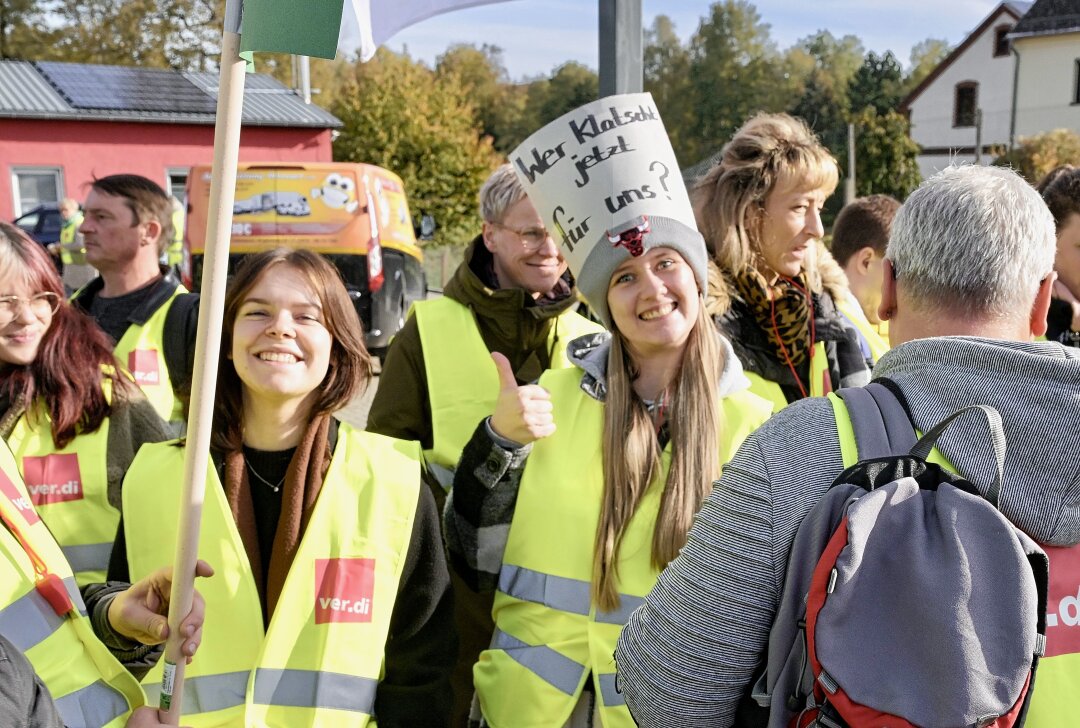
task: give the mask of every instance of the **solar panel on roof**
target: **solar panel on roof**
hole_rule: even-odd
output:
[[[162,69],[151,69],[52,62],[36,62],[36,67],[73,108],[114,110],[184,113],[216,113],[216,100],[192,83],[180,73]]]

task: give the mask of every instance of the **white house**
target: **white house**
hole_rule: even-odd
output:
[[[911,137],[922,147],[918,162],[923,177],[927,177],[954,161],[976,161],[976,143],[981,143],[980,161],[988,164],[997,149],[1008,147],[1013,129],[1013,91],[1017,61],[1010,49],[1009,35],[1033,4],[1024,2],[1002,2],[901,102],[901,109],[908,113],[911,124]]]
[[[1080,0],[1037,0],[1008,35],[1017,59],[1014,111],[1010,141],[1058,128],[1080,130]]]

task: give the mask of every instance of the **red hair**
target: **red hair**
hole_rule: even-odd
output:
[[[51,292],[59,296],[61,304],[43,338],[34,361],[27,365],[3,365],[0,369],[0,393],[12,403],[25,402],[28,417],[32,417],[34,400],[42,400],[51,421],[52,440],[57,448],[65,447],[77,434],[95,432],[112,410],[102,388],[104,376],[111,379],[114,393],[127,393],[134,385],[120,373],[109,338],[93,320],[68,303],[60,277],[43,246],[33,241],[21,229],[0,221],[0,269],[19,272],[34,293]]]

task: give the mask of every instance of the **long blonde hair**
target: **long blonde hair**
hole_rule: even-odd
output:
[[[698,226],[722,274],[728,282],[747,273],[753,266],[760,243],[762,217],[758,212],[768,196],[779,184],[797,180],[804,182],[808,188],[825,190],[828,197],[835,190],[839,177],[837,162],[802,120],[786,114],[760,113],[748,120],[722,149],[721,158],[694,186],[691,197]],[[821,291],[821,281],[812,262],[807,260],[806,271],[812,290]]]
[[[671,462],[653,532],[651,559],[653,566],[661,570],[682,549],[693,518],[720,471],[719,440],[721,425],[716,389],[724,360],[716,333],[702,300],[694,327],[689,336],[682,363],[672,385],[672,404],[667,414],[670,425]],[[661,453],[654,424],[644,403],[632,388],[637,373],[621,334],[615,329],[608,358],[606,403],[604,409],[603,455],[604,487],[594,552],[592,596],[599,609],[610,612],[619,607],[618,556],[622,538],[647,489],[660,472]]]

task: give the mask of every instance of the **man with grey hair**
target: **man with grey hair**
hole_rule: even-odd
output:
[[[601,328],[576,313],[578,299],[574,284],[557,246],[509,164],[504,164],[491,175],[480,190],[481,233],[467,247],[463,261],[447,284],[441,298],[417,303],[410,317],[391,343],[368,419],[367,430],[385,435],[420,441],[425,451],[429,480],[441,505],[453,480],[453,470],[476,425],[493,412],[501,382],[492,353],[506,358],[519,384],[535,382],[546,369],[570,366],[564,352],[570,340]],[[490,616],[491,595],[477,595],[467,583],[455,578],[457,622],[461,639],[461,657],[454,676],[455,710],[453,725],[464,725],[472,692],[472,666],[482,649],[487,648],[493,627]]]
[[[881,318],[888,321],[892,349],[880,359],[873,373],[900,395],[918,431],[925,431],[965,405],[991,405],[1001,413],[1008,445],[999,505],[1004,515],[1047,549],[1062,597],[1075,598],[1080,572],[1080,516],[1076,492],[1080,481],[1080,350],[1032,340],[1043,334],[1054,278],[1055,233],[1052,217],[1037,193],[1016,174],[1000,167],[952,167],[927,180],[901,208],[894,222],[885,262]],[[639,725],[722,726],[757,724],[751,690],[765,663],[768,637],[783,590],[789,551],[802,519],[847,464],[842,456],[838,421],[847,411],[827,397],[798,401],[777,414],[744,442],[699,512],[681,555],[665,569],[651,595],[629,620],[616,651],[620,687]],[[1037,687],[1032,702],[1027,725],[1074,724],[1080,714],[1080,676],[1052,655],[1041,662]],[[937,443],[945,459],[984,494],[996,476],[983,423],[968,417],[959,419]],[[1048,655],[1080,652],[1080,643],[1069,641],[1067,619],[1048,630]],[[774,711],[768,725],[787,725]],[[1057,608],[1052,584],[1049,610]]]

